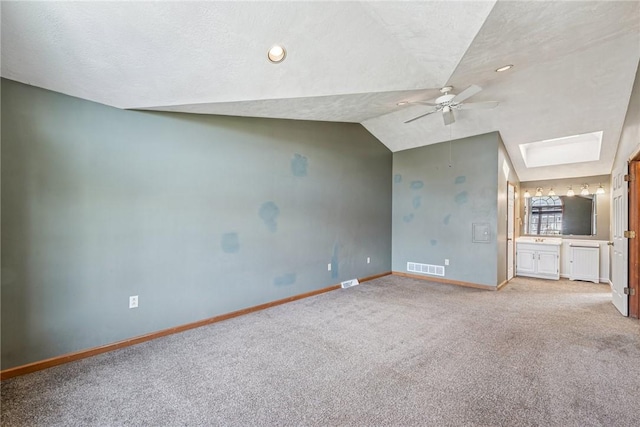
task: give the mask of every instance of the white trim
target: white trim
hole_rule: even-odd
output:
[[[599,280],[600,283],[604,283],[610,285],[610,286],[612,285],[611,281],[607,278],[603,277],[600,277]],[[562,278],[568,279],[571,277],[567,274],[560,274],[561,279]]]

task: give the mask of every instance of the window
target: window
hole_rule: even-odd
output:
[[[530,205],[531,214],[530,215],[529,234],[544,235],[558,235],[562,234],[563,204],[561,198],[557,196],[544,196],[531,198]]]

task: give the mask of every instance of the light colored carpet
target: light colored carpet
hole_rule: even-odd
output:
[[[488,426],[638,426],[640,421],[637,405],[640,400],[640,322],[620,316],[613,306],[607,285],[562,280],[558,282],[516,278],[499,293],[389,276],[348,289],[332,292],[3,382],[2,387],[2,426],[97,425],[261,425],[295,426],[302,425],[371,426],[375,425]]]

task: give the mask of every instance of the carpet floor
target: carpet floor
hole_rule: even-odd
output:
[[[2,426],[112,426],[119,425],[178,426],[223,425],[246,426],[382,426],[640,426],[640,321],[620,316],[612,304],[609,286],[584,282],[550,281],[516,278],[499,293],[388,276],[347,289],[335,291],[2,382]]]

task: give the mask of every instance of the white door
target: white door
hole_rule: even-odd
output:
[[[558,273],[559,263],[557,258],[558,256],[556,252],[549,252],[539,251],[538,256],[537,273],[541,274],[550,275],[555,275]]]
[[[514,275],[514,231],[515,187],[509,183],[508,187],[507,214],[507,280],[511,280]]]
[[[628,243],[623,234],[628,225],[628,211],[627,207],[628,193],[628,186],[626,181],[624,181],[624,176],[627,172],[627,164],[612,173],[612,216],[611,229],[613,238],[612,265],[611,279],[612,299],[613,303],[623,316],[628,316],[628,298],[623,289],[627,287],[628,275],[627,271],[628,267],[627,257]]]

